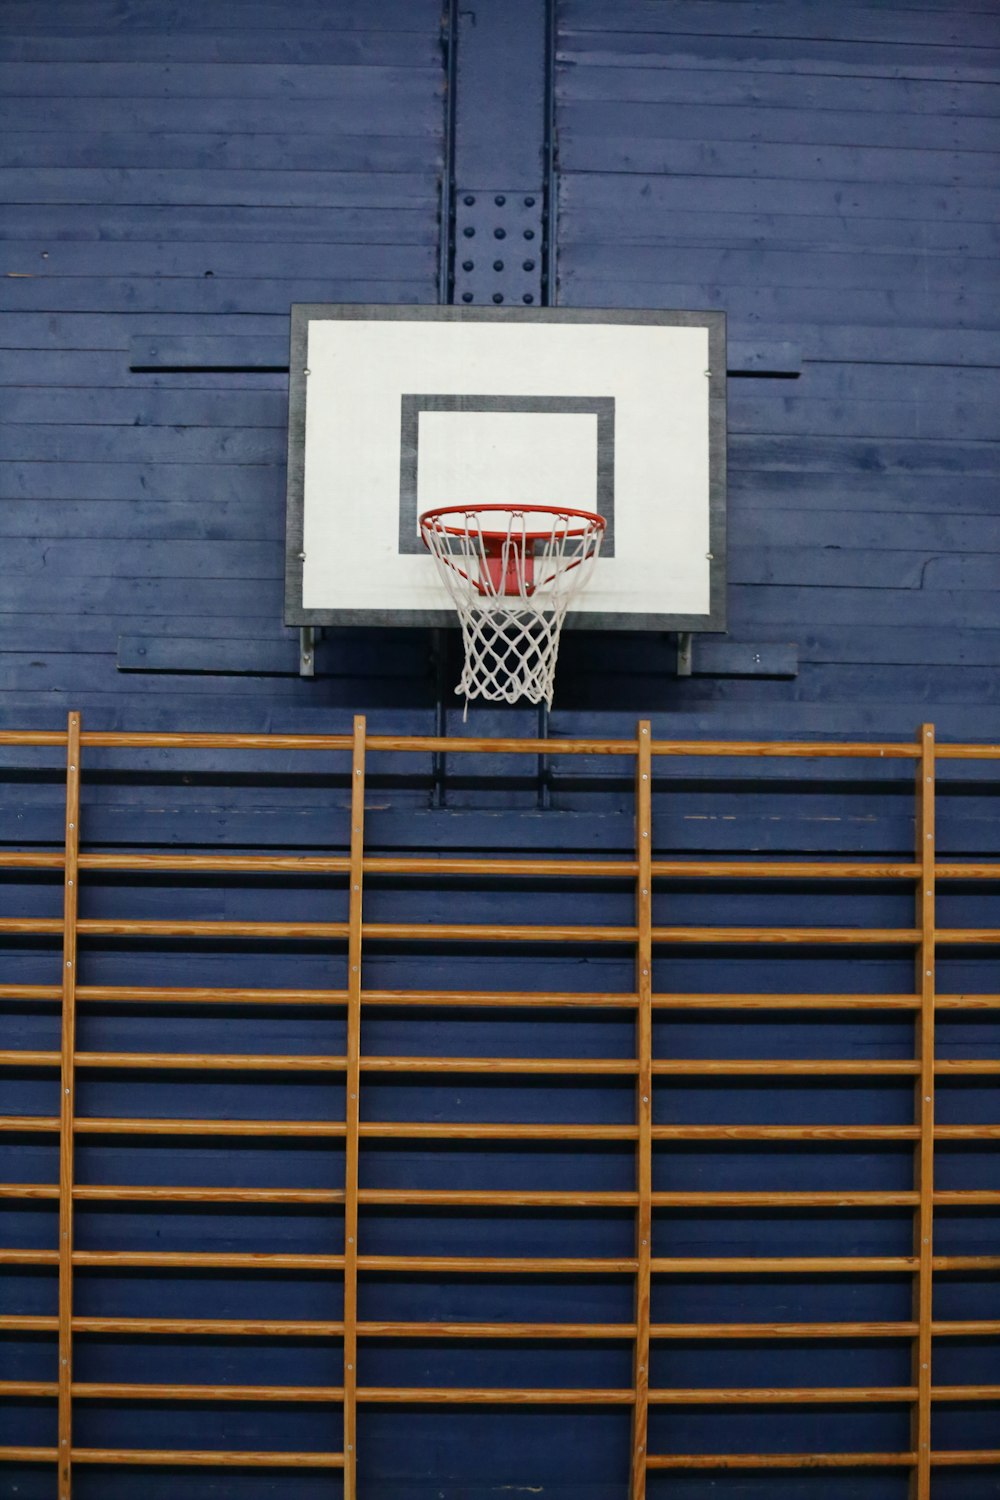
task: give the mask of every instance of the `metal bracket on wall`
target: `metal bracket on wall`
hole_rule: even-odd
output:
[[[315,675],[315,645],[321,633],[320,628],[311,626],[300,627],[299,636],[300,643],[299,656],[299,676],[311,678]]]
[[[541,188],[520,189],[456,189],[454,207],[453,304],[540,306],[544,301],[545,269],[544,222],[544,194]]]
[[[689,632],[680,632],[677,638],[677,676],[682,677],[688,677],[692,676],[693,654],[693,634]]]

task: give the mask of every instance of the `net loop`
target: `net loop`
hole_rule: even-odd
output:
[[[465,665],[456,691],[468,700],[478,697],[497,702],[545,702],[551,709],[561,629],[570,606],[592,578],[606,527],[604,518],[592,512],[560,507],[483,505],[475,507],[439,507],[420,516],[420,531],[458,613],[462,629]]]

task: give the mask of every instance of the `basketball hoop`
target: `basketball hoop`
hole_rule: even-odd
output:
[[[443,505],[420,515],[420,534],[433,557],[461,621],[466,664],[456,691],[468,700],[478,696],[503,703],[525,699],[551,707],[561,627],[572,602],[591,580],[605,530],[606,520],[596,513],[571,508],[528,505],[513,507],[489,503],[472,507]]]

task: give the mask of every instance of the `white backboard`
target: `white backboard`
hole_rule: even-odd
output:
[[[566,624],[597,629],[723,629],[724,623],[725,549],[725,338],[723,313],[345,305],[292,307],[286,620],[290,624],[450,624],[455,616],[416,526],[420,512],[444,504],[564,505],[601,512],[609,524],[593,580]]]

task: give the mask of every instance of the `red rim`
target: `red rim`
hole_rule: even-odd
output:
[[[587,523],[577,528],[569,529],[565,534],[571,537],[584,536],[596,530],[603,533],[607,524],[605,518],[597,513],[570,507],[555,507],[531,504],[513,506],[493,503],[469,507],[454,505],[437,507],[420,514],[419,524],[422,535],[427,524],[445,516],[463,516],[493,514],[517,515],[544,514],[555,517],[568,517]],[[444,526],[440,528],[452,536],[477,535],[489,540],[507,540],[508,530],[493,530],[481,528],[474,532],[467,526]],[[519,533],[527,541],[545,540],[553,532],[551,527],[547,530]]]

